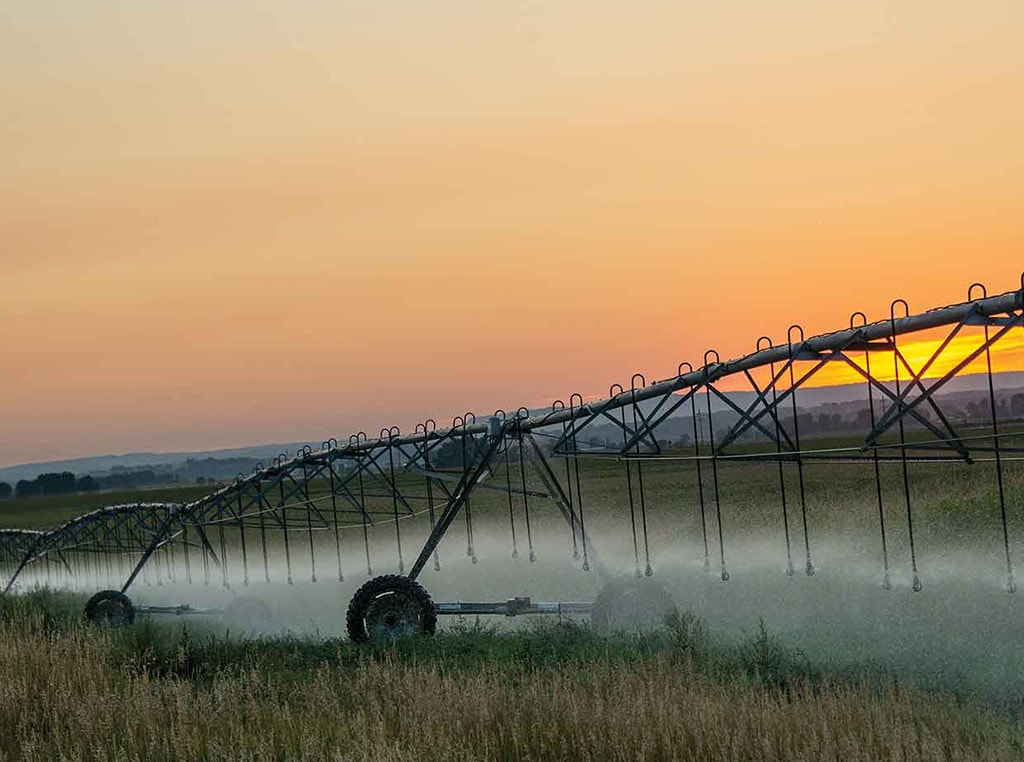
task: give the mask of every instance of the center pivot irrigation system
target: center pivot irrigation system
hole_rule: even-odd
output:
[[[132,504],[99,509],[48,532],[0,530],[0,580],[5,592],[30,583],[96,589],[123,580],[118,590],[104,589],[88,602],[86,617],[107,622],[131,621],[136,611],[188,613],[190,606],[135,608],[127,594],[133,584],[198,583],[247,588],[282,572],[290,585],[301,568],[313,582],[328,577],[340,580],[356,566],[371,578],[353,595],[347,613],[347,632],[355,642],[434,630],[438,614],[584,614],[606,618],[609,605],[632,606],[645,596],[643,584],[622,584],[598,561],[587,525],[588,496],[581,483],[579,464],[589,458],[613,459],[626,496],[613,510],[628,513],[636,578],[653,575],[648,528],[651,495],[644,476],[652,461],[671,461],[673,478],[696,485],[694,504],[673,509],[699,511],[704,569],[728,579],[721,484],[726,461],[777,462],[787,573],[795,574],[794,554],[801,554],[804,573],[814,575],[804,467],[814,461],[861,463],[876,487],[882,586],[892,586],[880,464],[890,463],[902,470],[900,512],[905,520],[913,590],[920,589],[909,464],[994,463],[1007,591],[1015,590],[1004,471],[1024,450],[1011,441],[1024,435],[997,402],[992,366],[993,348],[1024,336],[1024,275],[1020,289],[991,297],[980,284],[971,285],[965,302],[912,315],[904,300],[893,301],[888,318],[871,323],[858,311],[843,329],[809,338],[794,324],[780,346],[761,336],[754,352],[723,363],[715,351],[706,352],[701,368],[682,363],[673,377],[650,383],[637,373],[628,387],[613,384],[606,399],[587,401],[578,393],[542,412],[521,409],[480,419],[468,413],[441,429],[430,419],[405,435],[393,426],[372,439],[362,432],[278,459],[189,504]],[[469,555],[475,564],[473,498],[484,491],[501,492],[513,557],[536,560],[537,511],[552,505],[565,521],[572,557],[584,571],[596,571],[607,583],[596,603],[536,602],[528,598],[472,603],[435,603],[417,580],[428,564],[440,570],[439,544],[461,516]],[[862,383],[865,411],[853,446],[808,436],[797,399],[825,368],[842,365]],[[957,376],[978,374],[987,374],[985,418],[965,435],[940,406],[939,393]],[[940,333],[928,357],[914,366],[902,350],[910,334]],[[420,519],[425,537],[413,555],[403,545],[403,529]],[[393,553],[383,564],[396,573],[374,576],[384,532],[393,536]],[[682,419],[693,428],[672,447],[661,432]],[[614,436],[593,437],[592,432],[611,427]]]

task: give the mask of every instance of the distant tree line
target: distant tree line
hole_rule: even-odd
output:
[[[166,484],[177,480],[173,474],[165,473],[159,473],[151,469],[142,469],[127,471],[114,471],[108,475],[94,477],[101,490],[126,489],[132,489]]]
[[[464,463],[473,464],[486,454],[487,443],[479,438],[467,437],[464,443],[461,437],[456,436],[432,450],[429,456],[431,466],[435,468],[454,468],[461,469]],[[384,458],[383,463],[388,463]]]
[[[131,467],[115,466],[108,472],[91,475],[77,475],[68,471],[42,474],[30,480],[22,479],[13,486],[5,482],[0,482],[0,499],[38,497],[113,490],[128,490],[183,483],[196,483],[202,485],[214,485],[233,478],[239,473],[249,473],[258,462],[251,458],[200,459],[190,459],[176,468],[157,465],[148,465]]]
[[[158,474],[151,470],[117,472],[104,476],[95,476],[89,475],[77,476],[70,471],[42,474],[31,480],[19,480],[12,491],[17,498],[38,497],[94,492],[102,490],[133,489],[166,483],[168,478],[166,474]],[[0,498],[11,496],[10,484],[0,484]]]
[[[41,474],[33,480],[19,480],[14,488],[14,496],[19,498],[28,497],[40,497],[52,495],[72,494],[77,492],[94,491],[100,489],[91,475],[79,478],[71,472],[65,472]]]
[[[222,458],[215,458],[209,457],[202,459],[190,458],[175,469],[175,474],[181,481],[202,483],[215,483],[221,480],[232,480],[238,473],[246,474],[250,473],[259,461],[253,458],[244,457]]]

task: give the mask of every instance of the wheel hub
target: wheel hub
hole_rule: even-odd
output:
[[[367,632],[373,640],[381,640],[393,641],[399,638],[414,635],[421,630],[419,605],[416,601],[396,590],[382,594],[373,600],[366,611],[365,622]]]
[[[109,600],[101,603],[97,606],[96,613],[96,618],[99,623],[116,626],[127,623],[128,619],[128,615],[124,606],[119,601]]]

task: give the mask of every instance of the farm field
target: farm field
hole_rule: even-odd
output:
[[[722,460],[718,464],[723,543],[719,545],[708,461],[701,464],[710,569],[705,572],[697,467],[689,460],[644,461],[647,537],[634,544],[624,461],[585,458],[580,464],[582,504],[594,567],[587,573],[571,555],[571,533],[548,499],[530,498],[535,564],[526,560],[525,500],[499,491],[479,489],[471,497],[477,561],[467,555],[468,529],[461,516],[440,546],[440,571],[429,565],[420,580],[437,601],[502,599],[523,594],[538,600],[593,600],[607,575],[629,577],[651,556],[651,584],[664,587],[684,614],[659,635],[606,637],[592,633],[585,619],[557,621],[443,618],[437,637],[385,647],[359,648],[343,640],[345,606],[367,577],[361,525],[343,528],[336,576],[333,532],[293,534],[286,585],[281,532],[268,531],[270,554],[266,583],[257,557],[258,533],[246,527],[252,584],[240,585],[241,534],[227,524],[223,546],[230,570],[223,575],[193,550],[191,579],[154,561],[130,592],[138,604],[224,607],[240,596],[257,596],[273,608],[273,622],[246,630],[201,617],[141,619],[127,632],[87,630],[78,622],[85,594],[121,583],[130,565],[107,565],[107,580],[88,576],[73,594],[32,592],[38,576],[2,604],[3,675],[2,753],[41,760],[64,754],[127,758],[418,758],[765,759],[1016,759],[1023,753],[1019,594],[1007,596],[997,486],[993,464],[911,463],[909,478],[923,593],[911,592],[902,472],[899,463],[882,463],[880,470],[893,590],[882,590],[877,498],[872,463],[807,462],[805,469],[806,536],[795,463],[783,465],[795,576],[787,576],[778,464]],[[110,503],[192,500],[208,490],[190,488],[3,503],[4,521],[12,526],[38,526]],[[1016,461],[1003,469],[1012,555],[1020,556],[1024,471]],[[366,536],[374,574],[397,572],[395,525],[383,519]],[[400,521],[407,562],[430,528],[423,511]],[[16,694],[45,684],[47,716],[18,714]],[[309,499],[328,505],[327,482],[311,482]],[[385,518],[392,505],[384,493],[367,500]],[[511,557],[510,522],[516,521],[520,554]],[[816,574],[804,575],[804,552],[811,548]],[[521,475],[513,457],[507,475],[514,485]],[[731,580],[720,580],[720,557],[727,559]],[[556,458],[551,465],[564,480],[566,462]],[[503,463],[488,481],[505,484]],[[640,520],[633,463],[634,519]],[[416,487],[416,476],[404,475],[402,489]],[[297,528],[304,524],[302,505],[294,507]],[[314,555],[319,582],[309,584]]]
[[[1011,712],[994,710],[972,700],[922,692],[882,674],[831,673],[785,647],[764,627],[737,644],[718,643],[697,618],[674,616],[661,634],[599,637],[576,625],[542,625],[505,635],[468,621],[432,639],[399,642],[392,647],[362,648],[334,639],[316,641],[285,637],[233,642],[209,632],[141,621],[128,630],[87,629],[76,616],[81,601],[72,596],[39,593],[0,601],[0,757],[28,759],[371,759],[666,759],[857,760],[1019,759],[1024,750],[1021,720]]]
[[[983,515],[989,516],[996,497],[995,471],[991,461],[971,465],[956,462],[910,463],[910,480],[913,504],[928,518],[939,514],[956,522],[958,532]],[[815,521],[827,528],[843,525],[867,525],[877,521],[874,478],[870,458],[840,464],[811,458],[805,459],[807,501]],[[214,491],[210,486],[187,486],[9,499],[0,501],[0,528],[48,529],[97,508],[135,502],[188,503]],[[775,462],[723,459],[718,462],[723,510],[736,528],[780,521],[779,465]],[[666,451],[666,460],[645,460],[643,464],[651,514],[689,522],[690,508],[698,504],[696,468],[689,449]],[[629,508],[624,462],[611,458],[580,458],[584,512],[620,519]],[[507,512],[504,469],[500,463],[490,480],[499,490],[476,489],[472,502],[480,514]],[[902,507],[900,463],[890,460],[880,465],[886,508],[896,517]],[[1011,457],[1004,456],[1009,499],[1024,497],[1024,466]],[[829,437],[809,440],[815,449],[854,449],[863,441],[854,437]],[[797,505],[796,466],[791,461],[783,466],[790,511]],[[704,498],[713,512],[710,460],[702,461]],[[326,480],[311,481],[311,498],[325,503],[329,490]],[[421,477],[398,473],[397,482],[403,490],[422,485]],[[513,455],[508,468],[512,487],[518,487],[520,471]],[[390,511],[391,503],[387,493],[376,496],[379,511]],[[552,466],[565,482],[563,458],[553,459]],[[542,488],[528,468],[527,479],[529,488]],[[742,444],[735,449],[737,454],[764,449]],[[985,431],[963,430],[963,436],[985,437]],[[921,432],[911,431],[908,443],[922,436]],[[1017,437],[1004,441],[1003,447],[1016,445]],[[883,456],[897,457],[897,450],[883,451]],[[1004,436],[1018,428],[1005,427]]]
[[[480,594],[480,580],[499,583],[490,592],[502,599],[513,594],[593,596],[593,586],[571,584],[581,569],[580,557],[571,563],[572,549],[588,552],[599,574],[630,574],[650,567],[656,578],[661,571],[703,565],[714,575],[726,568],[786,566],[803,573],[807,561],[851,564],[842,574],[882,576],[884,559],[873,463],[806,462],[802,490],[796,464],[721,459],[717,465],[718,501],[713,493],[709,462],[703,460],[699,483],[696,463],[687,459],[634,462],[584,458],[579,462],[580,488],[573,495],[581,523],[586,520],[586,545],[579,527],[573,532],[548,498],[501,492],[506,483],[518,485],[523,478],[514,456],[505,464],[500,460],[486,483],[499,489],[475,489],[469,508],[455,521],[438,549],[441,570],[425,569],[427,587],[452,590],[454,595]],[[307,492],[288,499],[280,512],[291,528],[290,538],[275,522],[252,518],[243,525],[230,521],[210,526],[206,532],[226,563],[216,565],[194,542],[186,555],[180,537],[144,566],[140,581],[145,585],[188,578],[207,588],[236,586],[241,580],[356,580],[370,567],[377,573],[399,572],[399,540],[409,563],[430,532],[422,476],[399,474],[397,481],[416,513],[402,513],[397,528],[387,485],[366,483],[365,502],[375,524],[364,527],[358,514],[341,500],[333,501],[341,529],[308,525],[314,511],[330,519],[333,510],[327,480],[311,480]],[[984,573],[994,585],[1006,580],[1005,546],[993,463],[910,463],[908,472],[917,557],[923,578],[938,570],[947,575]],[[208,486],[172,489],[11,500],[0,503],[3,527],[46,528],[104,505],[139,502],[184,502],[209,493]],[[900,463],[888,461],[879,466],[889,568],[895,585],[905,585],[910,539]],[[1022,548],[1024,470],[1018,461],[1003,464],[1010,558],[1019,558]],[[83,592],[121,585],[139,556],[127,553],[113,559],[88,558],[76,587]],[[54,563],[26,568],[21,585],[56,584],[62,569]],[[565,484],[571,482],[572,460],[555,458],[550,462]],[[443,571],[467,557],[473,544],[473,573]],[[526,483],[530,490],[545,489],[528,467]],[[641,503],[638,486],[641,467],[645,489]],[[507,564],[511,551],[518,550],[518,564]],[[266,498],[273,505],[279,500],[276,488]],[[539,564],[526,562],[532,546]],[[561,580],[563,589],[547,584],[553,579]]]
[[[50,529],[87,512],[103,507],[129,503],[146,502],[188,502],[210,492],[210,487],[194,486],[184,486],[64,495],[45,497],[10,498],[0,501],[0,528]]]

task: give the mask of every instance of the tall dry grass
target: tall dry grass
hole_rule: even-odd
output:
[[[420,760],[521,759],[650,760],[1017,760],[1024,755],[1021,727],[1003,715],[895,687],[874,688],[801,678],[773,683],[739,673],[718,678],[694,664],[693,639],[646,651],[640,658],[593,657],[577,663],[457,659],[468,647],[454,635],[427,659],[415,651],[354,651],[339,643],[321,659],[289,665],[269,642],[245,652],[263,654],[264,662],[245,658],[201,669],[186,638],[158,656],[141,642],[166,636],[159,632],[123,633],[93,630],[28,607],[17,615],[0,617],[0,758],[38,760],[287,759]],[[758,665],[756,642],[747,655]],[[436,657],[449,647],[452,657]]]

